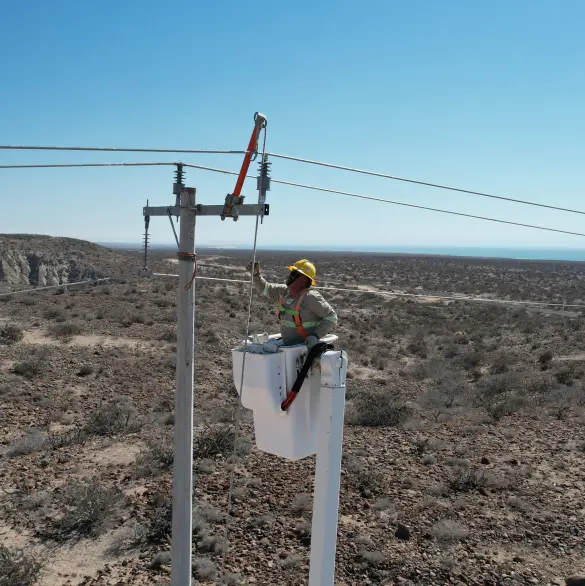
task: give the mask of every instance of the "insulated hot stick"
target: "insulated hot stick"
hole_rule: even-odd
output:
[[[263,114],[256,112],[254,116],[255,125],[248,146],[236,184],[234,191],[226,196],[224,210],[221,216],[222,222],[227,217],[232,217],[234,221],[238,221],[238,215],[231,216],[233,206],[242,203],[243,199],[241,193],[246,176],[252,159],[252,155],[256,156],[258,140],[261,129],[266,127],[267,120]]]

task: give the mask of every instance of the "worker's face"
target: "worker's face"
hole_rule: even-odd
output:
[[[286,281],[286,285],[289,286],[293,284],[298,278],[302,276],[300,272],[295,271],[291,271]]]

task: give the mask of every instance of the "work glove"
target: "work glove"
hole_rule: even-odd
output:
[[[247,266],[246,268],[248,272],[254,276],[260,276],[260,266],[259,262],[255,262],[254,265],[253,265],[253,261],[250,261]]]
[[[306,340],[306,344],[309,350],[309,351],[319,342],[319,338],[318,337],[314,335],[309,335]]]

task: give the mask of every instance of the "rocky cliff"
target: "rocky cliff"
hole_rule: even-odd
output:
[[[34,252],[4,251],[0,250],[0,281],[9,286],[14,285],[27,285],[42,286],[57,285],[84,280],[104,277],[104,273],[92,266],[81,263],[74,259],[55,258]]]
[[[8,290],[19,287],[60,285],[84,280],[118,276],[126,272],[126,268],[131,260],[127,255],[82,240],[32,235],[0,235],[0,290]]]

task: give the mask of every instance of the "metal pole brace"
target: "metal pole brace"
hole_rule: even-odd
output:
[[[180,213],[180,206],[148,206],[143,208],[143,216],[168,216],[170,214],[174,216]],[[244,204],[238,206],[238,216],[256,216],[260,210],[261,215],[269,215],[270,204],[256,204]],[[221,217],[224,209],[224,205],[207,205],[197,204],[193,207],[196,216],[217,216]]]

